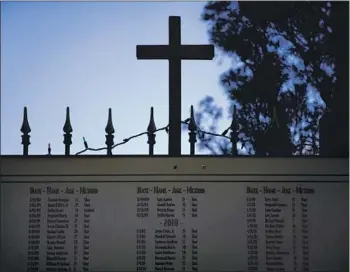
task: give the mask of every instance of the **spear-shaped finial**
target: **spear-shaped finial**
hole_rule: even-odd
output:
[[[29,133],[31,132],[31,131],[28,120],[27,113],[27,107],[24,107],[23,122],[22,121],[21,132],[24,134],[20,137],[22,137],[23,153],[24,156],[26,156],[28,155],[28,151],[30,143],[29,139],[30,139]]]
[[[72,139],[71,141],[72,136],[71,134],[73,131],[70,120],[70,110],[68,106],[66,109],[66,116],[65,123],[63,129],[64,133],[66,133],[62,136],[64,136],[64,140],[63,142],[65,146],[65,154],[66,156],[70,155],[70,146],[72,143]]]
[[[154,133],[156,131],[156,127],[154,119],[154,109],[155,108],[151,107],[150,112],[150,119],[149,124],[147,128],[147,131],[150,133]]]
[[[147,128],[147,135],[148,139],[147,143],[149,146],[149,155],[153,155],[154,153],[154,146],[156,142],[155,140],[156,134],[155,136],[156,127],[154,119],[154,109],[155,108],[151,107],[150,112],[150,119],[149,124]]]
[[[109,108],[108,113],[108,119],[107,124],[105,130],[106,133],[109,134],[113,134],[115,132],[114,127],[112,121],[112,110],[113,109]]]
[[[27,134],[31,132],[31,129],[29,125],[27,113],[27,107],[24,107],[23,122],[22,121],[21,131],[23,134]]]
[[[190,118],[188,127],[190,131],[194,130],[193,131],[197,130],[197,127],[194,116],[194,109],[192,104],[191,107]]]
[[[107,135],[105,136],[106,138],[106,142],[105,142],[107,146],[107,155],[111,156],[112,154],[112,147],[114,144],[114,135],[111,135],[115,132],[112,121],[112,110],[113,109],[109,108],[108,113],[108,119],[107,124],[105,130],[105,131]]]
[[[197,127],[194,116],[194,110],[193,105],[191,105],[191,109],[190,118],[188,126],[189,133],[190,151],[190,155],[195,155],[195,143],[197,142],[196,135]]]
[[[48,155],[51,155],[51,146],[49,142],[48,145]]]
[[[67,132],[68,134],[73,132],[70,120],[70,109],[68,106],[66,109],[66,118],[65,123],[63,129],[63,130],[66,134]]]
[[[232,121],[230,127],[231,131],[230,136],[230,140],[232,145],[231,150],[232,156],[237,156],[237,140],[238,142],[237,136],[237,132],[238,128],[237,127],[237,122],[236,105],[233,105],[232,117]]]

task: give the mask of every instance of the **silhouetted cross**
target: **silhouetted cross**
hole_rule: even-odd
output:
[[[212,60],[214,56],[214,45],[181,45],[181,18],[177,16],[169,16],[169,45],[137,45],[137,59],[158,59],[169,60],[169,156],[181,156],[181,60]]]

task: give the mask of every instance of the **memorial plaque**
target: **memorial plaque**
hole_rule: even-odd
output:
[[[349,208],[348,159],[239,159],[217,158],[33,158],[5,157],[2,164],[1,189],[1,271],[340,271],[349,271]]]

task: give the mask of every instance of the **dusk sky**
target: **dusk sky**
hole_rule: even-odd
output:
[[[63,130],[66,106],[70,107],[73,132],[72,154],[84,149],[82,137],[85,137],[91,148],[105,147],[105,127],[107,122],[108,108],[112,108],[116,143],[127,137],[145,131],[149,121],[150,107],[154,106],[156,127],[160,128],[168,124],[168,61],[160,60],[136,60],[136,45],[161,44],[168,44],[168,16],[181,16],[182,44],[209,44],[207,26],[199,19],[206,2],[32,2],[1,2],[1,154],[22,154],[21,135],[20,131],[23,115],[23,107],[27,106],[29,123],[32,130],[29,154],[47,154],[47,145],[51,142],[52,154],[64,154]],[[191,103],[197,108],[199,101],[208,95],[213,96],[217,104],[227,109],[228,103],[223,90],[219,83],[219,75],[228,69],[229,61],[216,56],[213,61],[182,61],[182,121],[188,117]],[[114,149],[112,154],[148,154],[147,136],[143,136]],[[155,154],[168,154],[168,135],[163,131],[156,134]],[[188,133],[183,131],[182,142],[182,154],[189,154]],[[225,118],[220,125],[223,131],[231,121]],[[106,150],[101,152],[87,152],[84,154],[105,154]]]

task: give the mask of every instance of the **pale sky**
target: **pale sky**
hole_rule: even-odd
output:
[[[1,2],[1,154],[22,154],[21,135],[20,131],[23,115],[23,107],[27,105],[29,123],[32,130],[29,154],[47,154],[47,145],[51,142],[52,154],[64,154],[63,130],[66,106],[70,107],[73,132],[71,155],[85,148],[81,137],[85,137],[91,148],[105,147],[105,127],[107,122],[108,108],[112,108],[116,144],[123,139],[146,130],[149,120],[150,107],[154,106],[156,127],[160,128],[168,124],[168,61],[156,60],[136,60],[136,45],[157,44],[168,44],[168,16],[182,16],[182,44],[208,44],[207,26],[199,19],[206,2],[50,2]],[[223,89],[219,84],[219,77],[228,68],[229,62],[217,57],[211,61],[182,61],[182,121],[188,117],[191,103],[197,108],[199,101],[208,95],[213,96],[217,104],[227,109],[228,103]],[[148,154],[147,136],[143,136],[113,150],[113,154]],[[164,131],[157,133],[156,139],[155,154],[168,154],[168,136]],[[183,131],[182,142],[182,154],[189,154],[188,133]],[[220,125],[223,131],[229,124],[230,120],[225,118]],[[84,154],[105,154],[106,150],[101,152],[87,152]],[[197,148],[197,154],[206,154]]]

